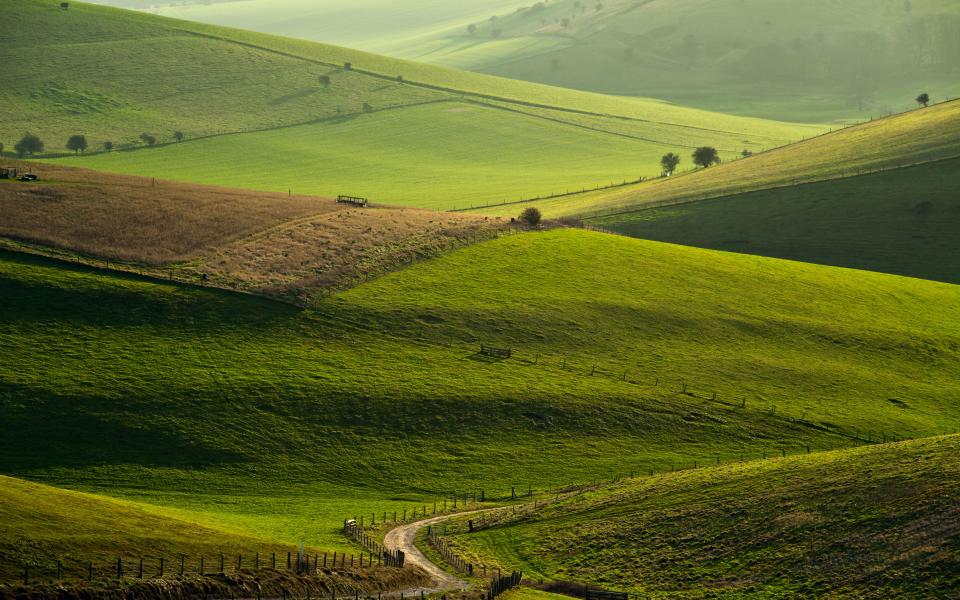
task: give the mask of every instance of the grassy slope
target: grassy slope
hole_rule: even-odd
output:
[[[838,178],[864,171],[896,167],[960,155],[960,100],[851,127],[757,155],[718,166],[621,188],[523,204],[481,209],[484,214],[515,215],[525,206],[538,206],[548,218],[569,215],[597,217],[651,204],[665,204],[738,194],[745,191],[793,185],[809,181]],[[690,165],[689,153],[683,151],[682,169]]]
[[[837,119],[860,119],[890,111],[902,111],[922,89],[939,99],[958,96],[956,62],[960,49],[955,40],[960,23],[960,13],[950,0],[853,0],[840,7],[830,0],[814,0],[803,4],[781,0],[659,1],[611,0],[596,4],[571,0],[554,0],[539,9],[515,10],[517,3],[491,2],[438,6],[435,0],[409,0],[386,3],[375,0],[359,3],[327,2],[321,8],[302,0],[248,0],[199,6],[174,6],[155,9],[160,14],[320,41],[333,42],[421,61],[560,86],[614,94],[651,96],[728,113],[822,122]],[[471,20],[479,29],[473,36],[465,28]]]
[[[113,172],[156,175],[163,178],[272,191],[294,190],[298,193],[332,195],[342,193],[365,196],[377,201],[446,209],[531,197],[546,191],[637,179],[638,165],[655,165],[668,146],[644,143],[497,110],[493,108],[461,103],[441,103],[315,125],[208,139],[137,152],[117,152],[85,158],[58,160],[58,164],[76,165]],[[585,156],[584,148],[602,149]]]
[[[25,130],[40,134],[51,151],[62,152],[69,134],[84,133],[95,152],[107,141],[131,149],[140,148],[138,135],[149,131],[162,143],[171,142],[175,129],[183,132],[188,140],[172,148],[144,150],[89,160],[89,164],[147,175],[166,173],[178,179],[224,180],[275,190],[297,188],[339,193],[362,178],[373,191],[390,190],[387,200],[408,199],[416,188],[418,203],[450,208],[451,179],[466,179],[455,192],[463,201],[516,199],[518,191],[540,194],[554,189],[546,184],[557,179],[579,188],[636,178],[655,169],[657,157],[674,144],[689,143],[690,131],[706,141],[713,137],[709,130],[723,130],[723,136],[758,140],[761,147],[784,144],[821,128],[720,115],[652,101],[609,97],[406,62],[337,47],[150,16],[78,3],[66,12],[39,0],[27,0],[10,11],[12,23],[2,35],[11,56],[0,101],[12,111],[0,126],[0,137],[9,149]],[[447,105],[419,106],[425,103],[500,97],[510,106],[541,104],[559,107],[560,122],[508,111],[480,113],[477,124],[453,117]],[[610,114],[625,118],[610,121],[615,131],[592,131],[563,118],[580,119],[573,110]],[[573,162],[570,148],[608,147],[610,151]],[[497,178],[466,194],[471,172]],[[547,138],[563,141],[556,155],[537,158]],[[356,157],[340,177],[332,165],[346,156]],[[199,142],[204,136],[251,131],[263,132]],[[328,88],[317,81],[324,73],[332,79]],[[619,122],[632,134],[619,137]],[[346,61],[355,65],[351,72],[340,68]],[[365,102],[378,112],[364,113]]]
[[[421,39],[387,49],[404,57],[554,85],[614,94],[662,97],[678,103],[729,113],[823,122],[843,118],[860,119],[910,106],[913,98],[924,88],[938,98],[958,96],[956,63],[960,46],[954,41],[960,28],[960,14],[955,3],[943,0],[915,0],[908,6],[898,0],[852,0],[839,7],[830,0],[799,3],[780,0],[656,1],[609,0],[598,11],[593,4],[562,0],[548,3],[544,9],[511,13],[504,11],[496,22],[478,22],[479,32],[470,36],[466,30],[438,32],[432,42]],[[503,32],[497,40],[490,36],[494,28]]]
[[[528,576],[577,581],[661,597],[937,597],[953,595],[959,587],[960,549],[956,541],[959,514],[955,504],[958,488],[960,437],[936,438],[645,477],[569,500],[476,534],[456,537],[462,553],[476,562],[523,570]]]
[[[194,561],[199,554],[206,554],[211,568],[221,552],[235,558],[238,551],[251,555],[257,551],[269,555],[270,551],[280,551],[280,545],[275,541],[254,538],[204,526],[150,506],[99,496],[60,489],[7,477],[0,476],[0,563],[0,582],[4,583],[22,574],[21,565],[31,565],[34,579],[50,577],[51,561],[62,560],[68,578],[86,577],[88,561],[96,564],[97,578],[109,573],[118,556],[127,561],[128,569],[141,557],[149,557],[148,570],[156,569],[155,560],[162,555],[167,560],[167,573],[179,565],[179,553],[191,554],[190,569],[196,569]],[[282,549],[284,553],[292,549],[292,544]]]
[[[955,286],[648,242],[563,229],[481,243],[336,295],[310,312],[221,292],[107,276],[14,255],[3,256],[0,284],[5,303],[0,341],[5,350],[0,380],[0,463],[9,474],[175,506],[199,522],[223,524],[264,537],[342,547],[336,527],[346,515],[396,510],[453,490],[502,494],[512,485],[544,486],[650,467],[786,449],[840,447],[879,434],[916,435],[950,431],[960,419],[953,384],[959,372],[960,331],[953,315],[960,293]],[[478,341],[514,347],[515,359],[489,363],[475,356]]]
[[[960,203],[953,195],[960,187],[960,160],[950,160],[926,165],[835,181],[743,194],[715,200],[642,211],[597,220],[598,224],[630,236],[708,248],[891,273],[960,284]]]

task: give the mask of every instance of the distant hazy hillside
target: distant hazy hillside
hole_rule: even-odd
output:
[[[163,14],[376,50],[403,57],[549,84],[608,93],[655,97],[725,112],[809,121],[861,117],[891,110],[900,110],[924,89],[938,98],[960,95],[960,3],[949,0],[806,0],[560,0],[530,1],[519,11],[510,2],[487,0],[456,11],[432,0],[402,0],[366,10],[344,10],[340,1],[322,9],[306,7],[304,0],[250,0],[197,7],[173,7],[157,9]]]
[[[405,56],[551,84],[611,93],[653,96],[718,110],[784,118],[817,119],[867,116],[890,110],[901,110],[923,89],[939,97],[960,94],[960,3],[947,0],[814,0],[799,2],[783,0],[556,0],[534,4],[530,9],[481,24],[474,35],[463,32],[424,54],[410,48]],[[536,41],[536,51],[521,50]]]
[[[373,51],[379,51],[398,46],[407,47],[435,37],[438,33],[451,34],[461,31],[471,23],[485,20],[492,15],[509,13],[529,3],[522,0],[472,0],[468,2],[444,0],[273,0],[266,2],[259,0],[179,0],[175,2],[150,0],[95,0],[99,4],[139,9],[166,16],[222,25],[232,26]]]

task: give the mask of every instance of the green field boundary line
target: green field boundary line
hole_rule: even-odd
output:
[[[531,102],[505,96],[501,96],[406,79],[398,80],[399,75],[389,75],[351,65],[350,69],[345,69],[343,64],[333,63],[304,55],[280,50],[230,37],[183,29],[184,33],[204,38],[235,44],[254,49],[343,71],[353,72],[391,82],[456,95],[468,96],[506,103],[596,117],[602,117],[635,122],[663,125],[709,132],[735,135],[740,133],[699,127],[686,124],[633,117],[625,115],[584,110],[562,106]],[[805,124],[813,127],[817,124]]]
[[[646,142],[662,146],[666,148],[674,148],[678,147],[688,149],[695,149],[699,146],[664,141],[620,132],[611,131],[604,129],[544,115],[540,115],[519,109],[474,99],[464,99],[465,102],[471,103],[488,107],[493,109],[505,111],[533,118],[595,132],[601,133],[632,140]],[[724,148],[719,148],[720,151],[733,153],[738,151]]]
[[[661,208],[721,200],[752,193],[792,188],[796,188],[828,182],[841,181],[866,177],[882,173],[893,172],[912,169],[960,159],[960,154],[951,156],[900,165],[896,165],[858,171],[849,175],[814,177],[781,184],[763,185],[753,188],[744,186],[702,196],[674,198],[633,205],[629,205],[574,215],[575,218],[586,220],[600,219],[605,217],[637,213]]]
[[[642,177],[641,179],[631,180],[599,186],[593,188],[554,193],[537,197],[493,203],[482,205],[472,205],[469,207],[453,207],[446,212],[465,212],[480,211],[487,208],[495,208],[505,206],[525,204],[540,201],[574,196],[606,190],[632,186],[641,184],[648,179]]]
[[[186,138],[178,142],[172,141],[157,143],[152,146],[139,145],[131,148],[116,148],[110,151],[102,150],[83,153],[80,158],[106,154],[123,153],[129,153],[185,144],[194,142],[231,136],[271,132],[308,126],[335,123],[354,119],[379,113],[446,103],[460,103],[461,99],[451,97],[400,104],[375,108],[369,111],[357,111],[316,118],[305,121],[268,127],[211,133],[194,137]],[[43,160],[65,158],[76,158],[76,154],[69,152],[60,152],[47,154],[32,160]],[[27,157],[19,160],[31,160]]]
[[[580,213],[566,216],[581,219],[589,219],[618,214],[626,214],[649,208],[655,208],[676,204],[684,204],[705,200],[722,198],[748,192],[789,187],[803,183],[814,183],[831,180],[836,180],[868,174],[866,171],[852,175],[842,175],[838,177],[826,177],[819,179],[806,179],[801,182],[797,180],[779,185],[766,186],[748,190],[738,188],[716,195],[680,199],[672,204],[626,205],[611,210],[620,212],[609,213],[609,209],[598,210],[594,213]],[[473,205],[469,207],[455,207],[449,212],[468,212],[513,205],[519,205],[559,198],[582,195],[600,191],[650,183],[663,182],[662,178],[649,179],[642,178],[637,180],[597,187],[592,189],[585,189],[522,199],[493,202],[483,205]],[[896,118],[902,115],[925,110],[938,106],[960,102],[960,97],[927,107],[914,109],[900,113],[894,113],[864,122],[830,130],[815,136],[781,146],[766,149],[746,157],[736,156],[733,161],[746,160],[807,143],[817,139],[842,133],[847,130],[878,121]],[[895,167],[883,167],[870,172],[876,172],[904,167],[917,166],[933,162],[952,160],[958,156],[952,156],[911,163]],[[704,169],[693,169],[672,175],[670,181],[700,172]],[[847,170],[840,168],[841,174]]]

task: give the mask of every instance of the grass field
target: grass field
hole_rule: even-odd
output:
[[[901,112],[924,89],[938,99],[959,96],[956,61],[960,54],[960,12],[950,0],[913,0],[908,4],[895,0],[852,0],[839,7],[831,0],[815,0],[801,4],[779,0],[700,0],[666,1],[611,0],[596,4],[567,0],[522,4],[492,0],[455,6],[430,0],[407,0],[401,3],[370,0],[355,3],[329,2],[318,8],[301,0],[251,0],[194,6],[158,7],[154,13],[344,45],[416,60],[564,87],[628,96],[653,96],[721,112],[800,121],[824,122],[841,119],[861,119],[891,111]],[[466,28],[471,22],[478,28],[471,35]]]
[[[460,534],[453,538],[460,554],[476,564],[523,570],[528,577],[579,582],[659,597],[730,597],[773,598],[800,597],[935,597],[957,588],[960,554],[956,539],[959,514],[956,507],[959,438],[953,436],[936,438],[643,477],[515,517],[508,515],[502,523],[473,534]]]
[[[747,191],[790,186],[808,182],[835,179],[859,173],[960,156],[960,100],[835,131],[795,144],[717,166],[616,189],[526,203],[478,209],[485,214],[510,216],[527,206],[538,206],[548,218],[575,214],[584,218],[605,217],[647,205],[675,203],[740,194]],[[691,161],[688,153],[684,151],[681,169],[689,169]],[[616,219],[605,219],[605,223],[614,223]]]
[[[276,540],[254,538],[200,525],[151,506],[54,488],[8,477],[0,477],[0,584],[22,575],[21,564],[32,566],[34,579],[49,578],[51,567],[56,560],[62,560],[66,566],[65,574],[70,578],[86,577],[88,562],[96,563],[99,578],[110,571],[119,556],[127,561],[130,569],[140,557],[166,556],[168,571],[179,567],[179,553],[191,554],[191,569],[195,569],[194,559],[206,553],[212,569],[214,559],[222,552],[235,556],[240,551],[251,555],[258,550],[268,556],[271,551],[286,553],[292,545],[283,546]]]
[[[372,595],[383,590],[409,589],[430,582],[422,571],[415,569],[374,569],[347,561],[344,566],[319,561],[325,550],[306,546],[311,565],[317,560],[318,571],[298,576],[295,563],[300,546],[296,540],[280,540],[247,536],[231,530],[201,525],[178,511],[145,504],[60,489],[0,475],[0,598],[43,597],[53,591],[97,598],[118,588],[131,597],[198,595],[280,595],[294,589],[303,594],[310,588],[314,594],[329,595],[332,587],[344,596],[358,592]],[[287,556],[292,554],[293,569],[288,569]],[[354,559],[360,558],[357,550],[351,549]]]
[[[960,284],[960,202],[955,194],[960,188],[960,160],[955,159],[926,165],[835,181],[743,194],[715,200],[642,211],[598,219],[596,223],[620,233],[636,237],[708,248],[891,273]]]
[[[225,292],[108,275],[12,254],[2,256],[0,286],[6,307],[0,338],[5,357],[0,372],[0,463],[10,475],[162,505],[190,520],[262,538],[301,541],[333,549],[347,546],[336,530],[345,516],[412,508],[455,491],[504,495],[511,486],[540,488],[649,468],[780,451],[845,446],[884,435],[914,436],[952,431],[960,421],[953,382],[958,374],[957,287],[937,283],[681,247],[573,230],[558,230],[482,242],[335,295],[309,311]],[[514,347],[515,358],[501,362],[480,360],[479,342]]]
[[[639,169],[651,170],[668,147],[612,136],[481,106],[452,102],[400,109],[327,123],[216,138],[133,152],[117,152],[90,157],[61,159],[56,162],[114,172],[156,175],[163,178],[272,191],[292,190],[304,194],[336,195],[340,193],[366,196],[376,201],[444,209],[536,196],[545,191],[637,179]],[[599,148],[585,155],[584,148]]]
[[[91,147],[73,163],[137,174],[278,191],[333,194],[367,190],[383,200],[446,208],[548,194],[562,187],[591,188],[655,173],[661,154],[702,142],[721,146],[727,153],[782,145],[822,131],[822,127],[720,115],[652,100],[610,97],[418,64],[321,44],[199,24],[79,3],[66,12],[42,0],[25,0],[12,13],[3,40],[10,49],[6,85],[0,92],[0,100],[12,113],[0,126],[0,138],[10,150],[26,130],[42,137],[48,153],[63,154],[68,136],[83,133]],[[161,147],[147,148],[139,138],[143,132],[154,136]],[[112,142],[115,152],[103,154],[105,142]],[[471,104],[478,101],[496,105],[498,110]],[[185,141],[173,143],[178,130]]]

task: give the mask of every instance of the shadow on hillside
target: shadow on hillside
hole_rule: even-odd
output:
[[[118,399],[56,395],[31,386],[0,382],[0,411],[5,415],[0,425],[0,461],[6,473],[20,473],[37,469],[78,467],[96,465],[135,465],[147,467],[198,468],[245,462],[246,458],[231,451],[210,447],[171,428],[160,409],[153,424],[136,418],[137,408],[131,399]]]
[[[213,288],[199,288],[155,281],[132,274],[102,272],[91,268],[63,263],[21,254],[0,252],[0,261],[5,265],[0,271],[0,293],[4,310],[0,311],[0,325],[57,323],[111,328],[144,325],[167,329],[203,327],[210,331],[238,326],[252,328],[271,327],[300,312],[295,308],[272,301],[241,295]],[[29,273],[18,273],[18,266],[45,269]]]
[[[317,93],[320,90],[317,88],[305,88],[295,92],[282,96],[270,100],[269,105],[274,106],[284,104],[311,96]]]

